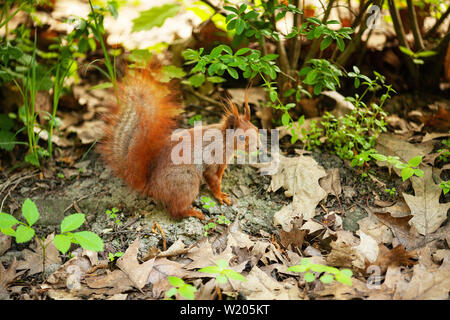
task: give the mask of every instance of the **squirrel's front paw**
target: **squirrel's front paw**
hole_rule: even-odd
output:
[[[215,195],[215,196],[218,200],[220,204],[222,204],[224,203],[228,205],[231,205],[231,200],[229,198],[229,194],[222,192],[218,193],[220,194]]]

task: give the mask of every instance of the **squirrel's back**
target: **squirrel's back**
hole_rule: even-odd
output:
[[[163,147],[170,142],[170,135],[175,128],[177,115],[180,113],[181,105],[175,101],[172,91],[168,86],[157,81],[151,74],[152,70],[131,70],[118,85],[118,91],[117,102],[110,106],[109,113],[105,115],[106,125],[104,139],[99,143],[98,151],[103,159],[116,175],[122,178],[132,188],[139,191],[145,190],[152,164]]]

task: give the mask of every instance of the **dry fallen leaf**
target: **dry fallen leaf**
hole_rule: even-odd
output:
[[[118,259],[116,264],[130,279],[134,285],[138,289],[142,289],[146,284],[153,267],[154,262],[154,258],[147,261],[141,264],[139,263],[137,258],[140,242],[138,237],[129,247],[126,251],[123,256]]]
[[[8,269],[5,269],[2,263],[0,261],[0,294],[6,293],[6,290],[11,283],[17,278],[25,272],[25,270],[20,272],[16,272],[17,266],[17,262],[15,258],[13,258],[13,260],[11,264]]]
[[[429,300],[448,300],[450,289],[450,263],[449,259],[444,259],[442,265],[438,268],[431,270],[422,264],[416,264],[413,269],[413,276],[409,282],[403,280],[398,282],[394,298],[395,299],[412,300],[410,299]]]
[[[317,164],[315,160],[310,157],[303,156],[288,158],[280,155],[280,161],[277,173],[273,175],[269,191],[276,191],[282,187],[286,190],[285,195],[293,198],[292,202],[288,205],[284,207],[274,215],[274,225],[281,225],[283,230],[287,232],[291,230],[292,226],[291,222],[297,218],[302,216],[304,220],[312,219],[315,215],[315,209],[318,203],[327,196],[326,191],[319,186],[319,179],[326,176],[325,170]]]
[[[240,292],[249,300],[291,300],[300,299],[298,287],[296,286],[286,289],[284,285],[268,275],[255,265],[246,277],[247,281],[243,282],[237,281],[232,281],[234,289]]]
[[[406,267],[414,265],[417,262],[413,259],[417,257],[417,253],[406,251],[402,245],[399,245],[392,249],[388,249],[387,247],[382,244],[379,244],[379,253],[377,259],[371,264],[380,267],[381,274],[385,273],[389,267],[395,267],[404,266]]]
[[[412,177],[411,179],[415,194],[415,196],[403,193],[404,198],[410,209],[413,216],[409,223],[414,226],[419,233],[423,235],[427,235],[436,231],[447,218],[447,212],[450,207],[450,203],[439,203],[439,198],[442,191],[438,184],[435,184],[432,175],[432,167],[424,167],[424,176],[420,178],[418,177]]]

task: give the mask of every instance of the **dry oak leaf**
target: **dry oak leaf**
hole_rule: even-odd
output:
[[[339,198],[341,193],[342,193],[341,181],[339,171],[339,169],[335,168],[327,170],[327,176],[323,177],[319,181],[320,186],[329,194],[330,193]]]
[[[432,167],[424,167],[424,175],[422,178],[416,177],[411,177],[412,184],[415,192],[415,196],[410,195],[403,193],[403,196],[411,211],[413,218],[408,222],[413,225],[420,234],[425,235],[435,232],[447,218],[447,212],[450,207],[450,203],[439,203],[439,198],[442,191],[438,184],[435,184],[432,175]]]
[[[396,287],[396,291],[394,295],[394,299],[403,299],[408,300],[412,299],[429,300],[444,300],[448,299],[450,290],[450,263],[449,259],[445,259],[439,268],[431,270],[422,264],[416,264],[413,269],[413,275],[410,281],[399,281]]]
[[[40,244],[35,238],[35,243],[32,248],[34,251],[27,249],[23,249],[22,256],[24,257],[24,261],[19,261],[17,267],[18,270],[29,269],[29,276],[43,271],[43,262],[42,249]],[[47,268],[50,265],[56,264],[60,265],[62,261],[59,255],[59,251],[54,245],[53,241],[54,237],[54,232],[45,239],[44,243],[48,244],[45,250],[45,264]]]
[[[248,300],[291,300],[300,299],[298,287],[293,285],[290,289],[286,289],[284,285],[280,283],[256,266],[255,265],[246,277],[247,281],[244,282],[231,280],[233,284],[234,289],[245,295]]]
[[[304,220],[309,220],[315,216],[315,209],[318,203],[327,196],[327,192],[319,185],[319,179],[327,175],[324,169],[318,165],[316,161],[310,157],[302,156],[289,158],[280,155],[280,162],[277,172],[272,176],[272,180],[268,191],[276,191],[282,187],[286,190],[285,195],[293,198],[292,202],[288,205],[284,207],[274,215],[274,225],[281,225],[283,230],[289,232],[292,228],[291,222],[302,216]]]
[[[2,263],[0,261],[0,294],[5,292],[8,287],[14,280],[25,272],[25,270],[20,272],[16,272],[17,262],[15,257],[14,257],[12,262],[8,269],[5,269]]]
[[[412,251],[407,251],[401,244],[396,246],[392,249],[388,249],[387,247],[382,244],[379,244],[379,253],[376,261],[371,264],[377,266],[382,270],[380,270],[381,274],[385,273],[389,267],[411,266],[417,263],[417,261],[413,259],[417,258],[417,254]]]
[[[136,288],[140,290],[146,285],[148,279],[153,267],[154,262],[154,258],[147,261],[141,264],[138,261],[137,257],[140,243],[140,239],[138,237],[129,247],[126,251],[123,256],[118,259],[116,264],[130,279]]]

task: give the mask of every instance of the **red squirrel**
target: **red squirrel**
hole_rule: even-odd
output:
[[[197,164],[191,163],[174,164],[171,157],[173,149],[177,144],[171,136],[176,127],[176,121],[181,111],[181,105],[175,99],[176,92],[166,84],[159,82],[151,74],[156,70],[143,69],[129,72],[118,85],[117,103],[111,105],[109,114],[105,116],[106,125],[104,137],[98,148],[100,156],[112,170],[115,175],[123,179],[128,186],[162,203],[173,218],[180,218],[193,216],[203,220],[205,215],[191,206],[198,194],[203,180],[220,203],[231,204],[228,194],[221,191],[222,176],[236,149],[250,150],[250,137],[255,137],[259,146],[258,128],[250,122],[250,110],[246,94],[245,105],[245,113],[241,116],[236,105],[229,100],[221,123],[202,126],[202,134],[209,129],[219,130],[225,142],[227,129],[241,129],[247,134],[244,138],[242,134],[233,133],[231,150],[222,145],[224,161]],[[183,132],[193,137],[194,127]],[[194,138],[189,146],[193,149]],[[245,141],[244,146],[237,141]],[[205,147],[204,141],[201,147]]]

